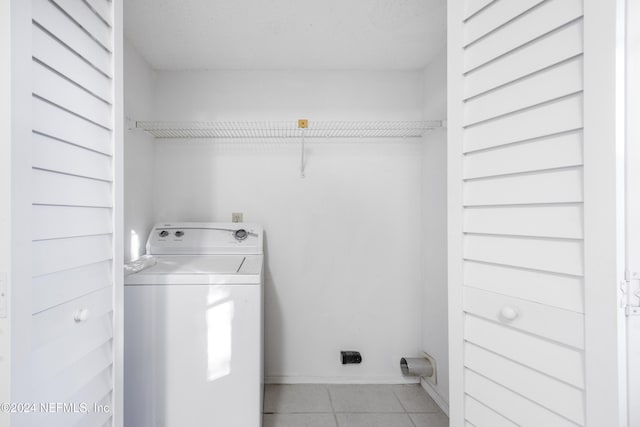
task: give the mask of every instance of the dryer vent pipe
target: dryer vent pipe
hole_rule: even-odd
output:
[[[431,377],[434,372],[434,368],[432,362],[426,358],[422,357],[409,358],[411,357],[403,357],[400,361],[400,366],[402,374],[406,376],[410,376]]]

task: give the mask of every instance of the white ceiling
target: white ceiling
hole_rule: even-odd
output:
[[[157,69],[416,69],[424,67],[437,52],[445,46],[446,0],[142,0],[125,0],[125,34],[150,64]]]

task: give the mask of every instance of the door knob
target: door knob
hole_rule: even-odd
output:
[[[518,311],[514,308],[513,307],[505,306],[500,310],[500,314],[503,319],[507,321],[512,321],[516,319],[519,315]]]
[[[73,317],[75,322],[78,323],[83,322],[87,320],[89,316],[89,310],[87,309],[80,309],[75,312]]]

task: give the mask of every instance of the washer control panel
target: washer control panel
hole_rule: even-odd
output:
[[[147,244],[147,254],[209,254],[227,253],[262,254],[262,228],[256,224],[238,223],[162,223],[156,225],[150,234]]]

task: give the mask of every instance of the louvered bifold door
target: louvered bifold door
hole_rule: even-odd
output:
[[[452,153],[459,161],[461,189],[458,219],[462,224],[461,264],[459,301],[462,347],[459,355],[464,396],[463,409],[465,425],[479,427],[573,427],[585,425],[583,245],[583,0],[505,0],[489,1],[467,0],[458,27],[460,44],[448,47],[460,56],[461,74],[457,75],[459,116],[452,133],[461,151]]]
[[[32,219],[33,295],[32,331],[33,401],[87,404],[86,411],[80,406],[60,410],[53,414],[40,413],[34,418],[37,426],[103,426],[111,424],[113,305],[112,241],[113,207],[113,101],[112,2],[108,0],[32,0],[32,180],[33,192]]]
[[[624,311],[620,305],[624,252],[622,233],[623,144],[622,69],[623,0],[453,0],[448,2],[448,104],[449,270],[450,411],[452,427],[577,427],[624,426]]]

